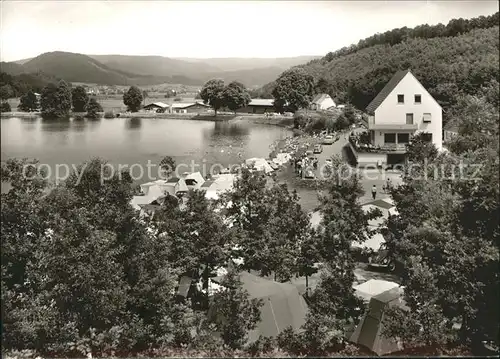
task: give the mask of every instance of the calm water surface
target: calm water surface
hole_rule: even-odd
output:
[[[113,164],[131,165],[137,163],[145,167],[149,160],[154,164],[158,164],[162,157],[168,155],[174,157],[177,163],[185,163],[191,165],[192,161],[200,165],[210,166],[219,163],[224,166],[241,163],[244,159],[252,157],[268,157],[273,142],[291,135],[290,131],[280,127],[257,124],[246,121],[215,122],[186,120],[138,118],[130,119],[73,120],[51,120],[16,118],[2,118],[1,123],[1,161],[11,158],[35,158],[54,169],[56,164],[77,165],[93,157],[101,157]],[[148,178],[142,178],[137,182],[144,182]],[[155,166],[152,173],[158,173]]]

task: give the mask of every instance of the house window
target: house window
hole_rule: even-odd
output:
[[[431,121],[431,113],[424,113],[423,116],[423,122],[426,123],[430,123]]]
[[[428,142],[432,142],[432,133],[423,133],[422,136],[422,140]]]
[[[409,143],[409,134],[407,133],[398,133],[397,138],[397,139],[398,144],[405,144]]]
[[[406,116],[406,124],[409,125],[413,125],[413,113],[407,113]]]
[[[421,104],[421,95],[414,95],[414,100],[415,104]]]
[[[404,94],[398,94],[397,96],[398,100],[398,104],[404,104]]]
[[[384,143],[388,144],[392,144],[396,143],[396,134],[394,133],[385,133],[384,136]]]

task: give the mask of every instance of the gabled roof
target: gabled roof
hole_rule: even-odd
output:
[[[323,101],[329,97],[329,96],[330,95],[322,93],[324,94],[318,94],[313,98],[312,103],[319,104]]]
[[[198,105],[205,107],[209,107],[209,105],[207,105],[202,102],[193,102],[189,103],[174,103],[170,106],[173,108],[179,109],[183,109],[188,108],[193,106]]]
[[[395,88],[399,83],[410,71],[409,69],[402,71],[398,71],[370,103],[365,110],[371,115],[382,103],[387,97]]]
[[[168,105],[162,102],[154,102],[156,103],[152,103],[145,106],[145,107],[149,107],[153,106],[163,108],[167,108],[168,106]]]
[[[272,99],[252,99],[249,104],[249,106],[273,106],[274,100]]]

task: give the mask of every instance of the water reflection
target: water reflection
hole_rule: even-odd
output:
[[[35,130],[37,128],[38,122],[38,118],[34,117],[35,118],[22,118],[21,121],[23,123],[23,127],[26,131],[30,132]]]
[[[210,138],[227,137],[225,136],[234,137],[247,137],[250,132],[249,127],[242,124],[238,124],[227,122],[215,122],[213,128],[205,130],[205,137]]]
[[[70,128],[71,124],[71,120],[69,118],[65,119],[43,119],[42,117],[41,122],[41,126],[43,131],[56,132],[61,132],[66,131]]]
[[[142,119],[140,118],[134,118],[127,119],[126,122],[127,129],[137,129],[141,128],[142,123]]]

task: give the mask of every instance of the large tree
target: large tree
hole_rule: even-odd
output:
[[[41,102],[40,100],[42,115],[45,118],[54,118],[52,119],[68,117],[72,106],[71,99],[71,89],[69,85],[64,81],[60,81],[58,85],[52,84],[47,85],[43,90],[41,96]]]
[[[85,117],[93,119],[97,119],[100,117],[100,113],[104,111],[102,107],[97,101],[94,97],[91,97],[86,107],[87,112]]]
[[[89,102],[89,98],[87,94],[86,89],[82,86],[78,86],[72,89],[72,101],[73,111],[76,112],[85,112],[86,110],[87,103]]]
[[[131,86],[127,92],[123,95],[123,103],[127,106],[127,110],[131,112],[137,112],[141,107],[141,106],[143,99],[143,94],[141,90],[136,86]]]
[[[405,298],[410,311],[406,312],[393,308],[388,316],[387,334],[401,338],[405,346],[431,345],[444,347],[450,344],[461,344],[475,349],[481,346],[481,341],[492,341],[498,346],[498,325],[499,315],[497,303],[500,299],[499,290],[500,278],[498,274],[499,256],[499,193],[498,132],[493,130],[483,131],[477,113],[479,108],[472,103],[471,112],[465,111],[464,120],[471,130],[459,133],[459,138],[467,137],[471,146],[465,150],[458,146],[455,152],[439,155],[431,162],[424,179],[406,174],[403,185],[393,189],[392,194],[400,215],[389,220],[390,239],[389,244],[394,256],[402,263]],[[484,113],[480,118],[498,121],[498,111],[490,107],[491,114]]]
[[[10,98],[14,96],[14,91],[11,85],[7,84],[0,86],[0,98],[1,100],[5,100]]]
[[[235,111],[240,108],[247,106],[251,99],[249,94],[247,90],[243,84],[236,81],[234,81],[225,87],[224,92],[224,100],[226,105],[230,110]]]
[[[35,111],[38,109],[38,102],[36,96],[33,91],[29,90],[25,95],[21,96],[20,101],[20,105],[19,103],[18,108],[19,110],[28,112]]]
[[[299,109],[308,107],[312,98],[314,90],[314,81],[313,77],[300,68],[293,68],[286,71],[281,74],[276,81],[272,94],[275,100],[274,105],[278,112],[283,112],[286,106],[295,112]]]
[[[213,108],[215,112],[215,116],[217,115],[217,111],[221,108],[225,106],[225,100],[224,91],[225,87],[224,85],[224,81],[220,79],[212,79],[205,83],[203,87],[200,92],[200,96],[203,100],[204,103],[209,105]]]

